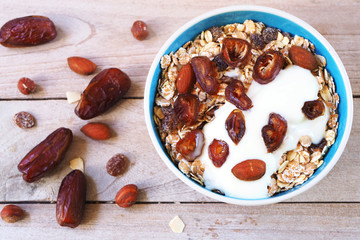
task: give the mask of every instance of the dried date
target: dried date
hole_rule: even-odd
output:
[[[229,115],[226,120],[225,125],[227,131],[229,136],[235,144],[238,144],[244,135],[246,130],[245,119],[245,118],[241,110],[237,109],[234,109]]]
[[[174,104],[174,111],[179,121],[187,126],[191,126],[193,125],[197,122],[199,115],[200,103],[198,97],[192,94],[180,94],[176,100]]]
[[[85,120],[93,118],[105,112],[114,105],[126,94],[130,87],[131,81],[127,74],[116,68],[110,68],[102,71],[92,79],[87,87],[82,94],[81,98],[75,109],[76,115]]]
[[[236,106],[238,108],[242,110],[247,110],[253,107],[252,102],[252,100],[247,96],[245,87],[243,85],[241,81],[234,79],[233,79],[229,85],[225,88],[225,96],[226,100],[230,102]]]
[[[57,32],[54,24],[49,18],[42,16],[27,16],[25,17],[17,18],[9,21],[2,26],[0,30],[0,42],[3,46],[8,47],[16,47],[33,46],[41,44],[46,43],[56,38]]]
[[[318,99],[319,100],[307,101],[305,102],[302,108],[302,111],[306,117],[307,118],[311,120],[323,115],[325,111],[325,107],[323,102],[322,101]]]
[[[194,71],[197,81],[199,84],[202,90],[211,95],[213,95],[217,93],[219,88],[219,84],[216,79],[217,75],[216,68],[216,64],[209,59],[208,57],[204,56],[198,56],[191,59],[191,65]]]
[[[83,172],[79,170],[72,170],[63,180],[60,186],[57,199],[56,210],[56,217],[57,221],[60,226],[65,226],[75,228],[80,224],[84,211],[85,207],[86,195],[86,178]]]
[[[282,143],[285,137],[287,130],[287,121],[280,115],[275,113],[271,113],[269,117],[268,125],[265,125],[262,129],[262,136],[268,152],[272,152],[278,149]]]
[[[223,40],[223,44],[221,52],[224,60],[229,66],[234,67],[238,67],[243,65],[247,62],[251,55],[251,45],[246,40],[235,38],[226,38]]]
[[[33,182],[41,178],[46,174],[55,168],[63,159],[67,150],[71,143],[73,138],[72,131],[66,128],[59,128],[52,133],[43,141],[36,146],[22,159],[18,165],[18,169],[23,175],[23,179],[27,182]]]

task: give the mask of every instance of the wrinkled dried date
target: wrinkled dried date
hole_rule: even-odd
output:
[[[55,168],[62,160],[73,139],[72,130],[65,128],[59,128],[53,132],[43,141],[36,146],[22,159],[18,165],[18,169],[23,175],[23,179],[28,182],[33,182],[41,178],[46,174]]]
[[[283,67],[285,63],[283,56],[280,51],[268,50],[259,56],[256,61],[253,70],[253,77],[255,81],[261,84],[266,84],[274,80],[275,78]]]
[[[307,118],[311,120],[323,115],[325,110],[324,103],[320,100],[315,100],[311,101],[306,101],[303,106],[302,109],[302,111],[306,117]]]
[[[118,102],[127,92],[130,88],[131,82],[130,78],[123,72],[119,69],[115,68],[110,68],[102,71],[92,79],[87,87],[82,94],[81,98],[75,109],[76,115],[85,120],[93,118],[103,113]]]
[[[227,158],[229,154],[229,148],[228,144],[224,141],[222,140],[214,139],[209,146],[208,149],[209,158],[211,159],[215,167],[220,167],[223,165]]]
[[[244,135],[246,128],[245,122],[245,118],[241,110],[237,109],[234,109],[229,115],[226,120],[225,125],[227,131],[229,136],[235,144],[238,144]]]
[[[246,40],[235,38],[225,38],[223,41],[222,52],[221,50],[224,61],[230,66],[233,67],[238,67],[242,65],[246,64],[251,55],[251,45]]]
[[[80,223],[84,212],[85,207],[86,195],[86,178],[84,174],[79,170],[72,170],[63,180],[60,186],[57,199],[56,210],[56,217],[57,221],[60,226],[65,226],[73,228],[77,227]]]
[[[8,47],[12,47],[33,46],[41,44],[46,43],[54,39],[57,35],[54,23],[48,18],[43,16],[27,16],[25,17],[17,18],[9,21],[2,26],[0,30],[0,42],[3,46]]]
[[[216,78],[217,76],[216,68],[216,64],[209,59],[208,57],[204,56],[198,56],[191,59],[191,65],[195,73],[196,78],[202,90],[211,95],[218,93],[219,85]]]
[[[265,125],[262,129],[262,136],[268,152],[272,152],[278,149],[282,143],[285,137],[287,130],[287,121],[280,115],[275,113],[271,113],[269,117],[268,125]]]
[[[252,100],[247,96],[245,88],[240,80],[233,79],[229,85],[225,88],[225,99],[233,104],[238,108],[242,110],[246,110],[250,109],[253,105],[252,104]]]
[[[199,112],[200,104],[198,97],[192,94],[180,94],[176,100],[174,104],[174,111],[179,121],[188,126],[194,125],[197,121],[199,116]]]
[[[186,133],[186,135],[181,139],[177,142],[176,147],[177,152],[179,152],[185,159],[189,161],[193,161],[201,154],[204,143],[204,136],[201,130],[193,130],[190,132]]]

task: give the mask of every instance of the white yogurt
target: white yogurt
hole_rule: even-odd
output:
[[[281,156],[284,152],[295,149],[301,136],[307,135],[311,137],[313,143],[319,143],[324,136],[327,122],[329,118],[329,111],[327,107],[325,109],[325,114],[313,120],[308,120],[303,114],[301,109],[305,101],[310,101],[318,98],[319,86],[316,79],[310,71],[297,66],[290,66],[284,70],[281,70],[277,77],[271,82],[265,85],[261,85],[254,81],[251,85],[247,93],[253,104],[252,108],[243,112],[245,119],[246,130],[244,135],[238,145],[235,145],[228,135],[225,126],[225,122],[230,113],[237,108],[228,101],[215,112],[215,119],[211,122],[205,125],[203,131],[205,138],[205,142],[202,154],[199,157],[205,167],[204,177],[206,189],[218,189],[225,193],[227,196],[250,199],[267,197],[267,187],[270,183],[271,175],[278,169]],[[279,149],[271,153],[268,153],[261,134],[261,130],[263,126],[267,125],[271,111],[277,113],[287,120],[288,128],[285,138]],[[262,159],[266,164],[266,173],[261,179],[254,181],[243,181],[238,179],[232,174],[231,169],[237,164],[248,159]],[[229,155],[225,163],[219,168],[214,166],[208,155],[208,146],[214,139],[225,140],[229,146]]]

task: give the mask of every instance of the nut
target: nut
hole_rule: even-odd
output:
[[[112,176],[116,176],[120,175],[124,173],[128,165],[128,159],[122,154],[117,154],[112,157],[112,158],[108,160],[106,167],[107,172]]]
[[[250,159],[239,163],[232,168],[232,172],[236,178],[237,178],[244,181],[254,181],[259,179],[265,174],[266,170],[266,165],[264,161],[257,159]]]
[[[109,139],[111,135],[109,127],[105,124],[101,123],[88,123],[81,128],[81,132],[82,132],[87,136],[95,140],[105,140]]]
[[[79,92],[70,91],[66,92],[66,94],[68,103],[72,104],[73,103],[78,102],[81,98],[81,93]]]
[[[81,57],[75,56],[73,57],[69,57],[67,60],[69,68],[74,72],[81,75],[89,75],[95,72],[97,65],[88,59]]]
[[[127,208],[132,206],[136,201],[138,193],[138,189],[136,185],[132,184],[125,185],[125,186],[119,190],[115,198],[115,201],[117,205],[123,208]]]
[[[23,77],[18,81],[18,85],[17,86],[19,90],[22,94],[27,95],[34,92],[36,88],[35,82],[30,79],[25,77]]]
[[[317,60],[313,54],[307,50],[301,47],[293,45],[290,49],[289,52],[289,57],[293,63],[294,64],[306,69],[313,70],[317,68],[318,66]]]
[[[35,124],[35,119],[30,113],[22,111],[23,112],[16,113],[14,116],[13,120],[17,126],[24,129],[28,128],[32,128]]]
[[[185,227],[185,225],[181,218],[179,216],[175,216],[169,223],[169,225],[171,229],[174,233],[179,233],[183,232],[183,231]]]
[[[79,170],[83,172],[84,174],[84,162],[82,158],[78,157],[73,159],[70,162],[70,168],[74,170]]]
[[[2,210],[1,212],[1,216],[2,220],[8,223],[14,223],[22,219],[22,218],[24,214],[23,210],[19,207],[15,205],[6,205]]]

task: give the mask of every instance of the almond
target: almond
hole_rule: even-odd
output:
[[[111,134],[109,127],[105,124],[101,123],[88,123],[81,128],[81,132],[82,132],[87,136],[95,140],[106,140],[110,138]]]
[[[177,79],[176,86],[179,93],[180,94],[186,93],[190,93],[192,90],[195,83],[195,74],[192,68],[190,63],[188,63],[181,68],[178,74]]]
[[[123,208],[127,208],[135,204],[137,197],[138,193],[138,189],[136,185],[132,184],[130,184],[125,186],[119,190],[115,198],[115,201],[117,205]]]
[[[8,223],[13,223],[18,221],[22,218],[24,214],[23,210],[19,207],[15,205],[7,205],[2,209],[1,214],[1,216],[2,220]]]
[[[236,178],[237,178],[244,181],[254,181],[259,179],[265,174],[266,170],[266,165],[264,161],[257,159],[250,159],[239,163],[232,168],[232,172]]]
[[[289,57],[293,63],[294,64],[306,69],[313,70],[317,68],[318,66],[317,60],[313,54],[307,50],[301,47],[293,45],[290,49],[289,52]]]
[[[78,74],[85,75],[89,75],[95,72],[97,65],[95,64],[91,61],[85,58],[81,57],[73,56],[75,57],[70,57],[67,59],[68,63],[69,66],[71,70]]]

